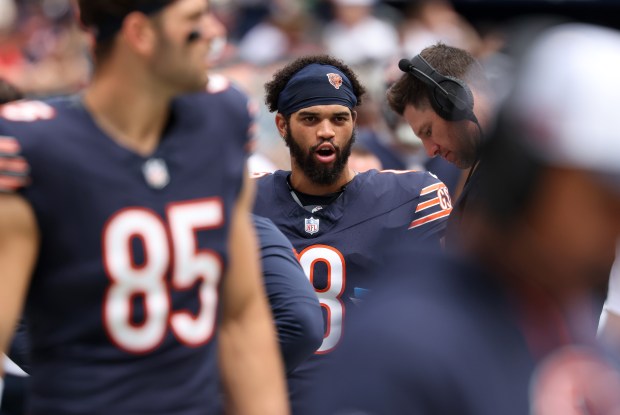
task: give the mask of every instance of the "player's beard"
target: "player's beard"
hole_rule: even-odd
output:
[[[342,148],[329,140],[334,147],[336,158],[334,162],[330,164],[319,163],[314,156],[317,149],[323,142],[311,147],[306,151],[299,145],[293,136],[289,125],[287,125],[287,130],[284,139],[287,146],[289,147],[291,156],[302,170],[305,176],[309,178],[314,183],[320,185],[332,185],[339,179],[345,168],[351,154],[351,150],[356,138],[356,132],[354,129],[349,140]]]

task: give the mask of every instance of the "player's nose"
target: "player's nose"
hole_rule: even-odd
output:
[[[326,139],[333,138],[335,135],[335,131],[331,122],[329,119],[325,119],[318,125],[317,136],[322,139]]]
[[[429,158],[430,157],[434,157],[440,154],[440,147],[432,141],[430,140],[422,140],[422,143]]]

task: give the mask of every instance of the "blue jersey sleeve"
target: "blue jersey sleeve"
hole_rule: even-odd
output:
[[[281,349],[287,372],[290,373],[299,364],[311,356],[320,346],[323,339],[324,328],[321,308],[314,289],[305,275],[294,253],[293,247],[288,240],[269,219],[253,215],[254,221],[259,239],[261,251],[261,259],[265,286],[277,329]]]

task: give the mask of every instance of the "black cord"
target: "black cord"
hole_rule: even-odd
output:
[[[468,184],[472,176],[474,171],[479,163],[480,149],[481,148],[484,141],[484,134],[481,126],[477,119],[475,119],[474,122],[477,127],[479,132],[479,136],[478,147],[476,150],[476,156],[468,174],[466,180],[464,184],[464,188]]]

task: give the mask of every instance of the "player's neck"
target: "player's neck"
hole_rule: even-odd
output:
[[[149,155],[154,151],[159,142],[169,116],[170,102],[172,98],[169,94],[150,87],[142,82],[133,82],[131,76],[126,78],[118,76],[114,77],[109,75],[96,77],[84,93],[84,104],[90,112],[94,120],[105,133],[122,145],[142,155]]]
[[[333,183],[329,185],[324,185],[315,183],[309,178],[299,169],[293,168],[290,177],[290,185],[297,191],[310,195],[321,196],[331,194],[340,191],[353,179],[356,174],[354,171],[347,166],[343,171],[339,178]]]

